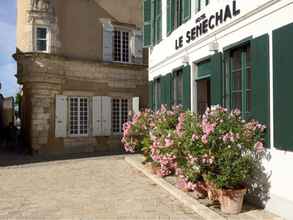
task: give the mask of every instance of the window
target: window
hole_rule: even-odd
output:
[[[182,7],[181,0],[175,0],[175,9],[174,24],[174,29],[175,29],[181,25],[182,23]]]
[[[228,58],[229,67],[228,72],[229,70],[230,82],[231,84],[229,89],[231,94],[230,96],[230,100],[225,102],[228,103],[230,102],[230,108],[237,109],[241,110],[243,118],[248,118],[252,110],[252,77],[251,58],[250,45],[246,45],[239,48],[232,50]],[[228,82],[225,83],[228,84]]]
[[[87,97],[70,97],[69,100],[69,134],[72,136],[86,136],[88,135],[89,125],[89,102]]]
[[[48,29],[45,27],[37,27],[36,30],[36,51],[43,52],[48,52]]]
[[[115,62],[128,63],[129,63],[130,59],[129,46],[129,33],[128,31],[114,30],[114,43],[113,52],[114,54],[113,59]]]
[[[159,78],[155,80],[154,83],[154,93],[155,91],[154,98],[155,98],[154,101],[155,109],[159,109],[161,105],[161,82],[160,78]]]
[[[168,35],[172,33],[172,31],[179,27],[180,26],[190,18],[191,14],[191,0],[167,0],[167,33]]]
[[[173,105],[182,105],[183,103],[183,77],[182,70],[177,70],[179,71],[174,72],[173,79],[173,90],[174,96]]]
[[[114,98],[112,101],[112,132],[115,133],[122,133],[123,131],[123,125],[128,119],[128,99],[122,99]]]

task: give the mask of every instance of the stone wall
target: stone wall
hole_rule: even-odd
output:
[[[120,137],[116,136],[99,138],[94,137],[80,138],[55,138],[55,99],[56,95],[97,96],[108,96],[113,97],[117,96],[130,97],[140,97],[140,107],[143,108],[147,106],[147,68],[143,65],[106,64],[102,63],[67,59],[63,57],[44,54],[18,54],[15,57],[21,68],[19,68],[18,77],[19,82],[24,85],[23,112],[25,134],[28,136],[26,142],[32,147],[33,151],[45,154],[51,153],[104,151],[114,147],[119,148],[120,142]]]

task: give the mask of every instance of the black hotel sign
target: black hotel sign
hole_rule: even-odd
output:
[[[237,4],[236,1],[233,1],[232,5],[226,5],[226,7],[225,8],[220,10],[214,14],[209,17],[208,17],[204,14],[197,18],[195,23],[197,24],[192,29],[187,31],[185,35],[185,41],[188,45],[190,43],[199,37],[207,33],[211,30],[212,30],[216,27],[239,15],[241,10],[237,8]],[[183,47],[184,43],[184,36],[180,36],[175,42],[175,49],[177,50]]]

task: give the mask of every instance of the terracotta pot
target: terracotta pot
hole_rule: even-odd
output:
[[[194,192],[194,196],[198,198],[198,199],[202,199],[207,197],[208,193],[207,186],[205,183],[206,182],[198,182],[197,186]]]
[[[206,183],[207,189],[208,198],[211,202],[215,202],[219,201],[219,191],[216,186],[212,183],[208,181],[204,182]]]
[[[221,206],[221,210],[223,213],[230,214],[238,214],[241,212],[243,205],[243,201],[245,193],[246,195],[247,189],[233,190],[223,190],[223,189],[219,191],[219,199]]]

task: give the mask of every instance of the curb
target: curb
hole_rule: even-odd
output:
[[[127,156],[125,157],[125,161],[135,168],[140,171],[146,176],[152,180],[158,185],[160,186],[185,205],[202,217],[207,220],[223,220],[227,219],[223,217],[208,208],[186,194],[161,178],[154,175],[146,171],[146,170],[139,160],[135,159],[136,155],[134,156]]]

